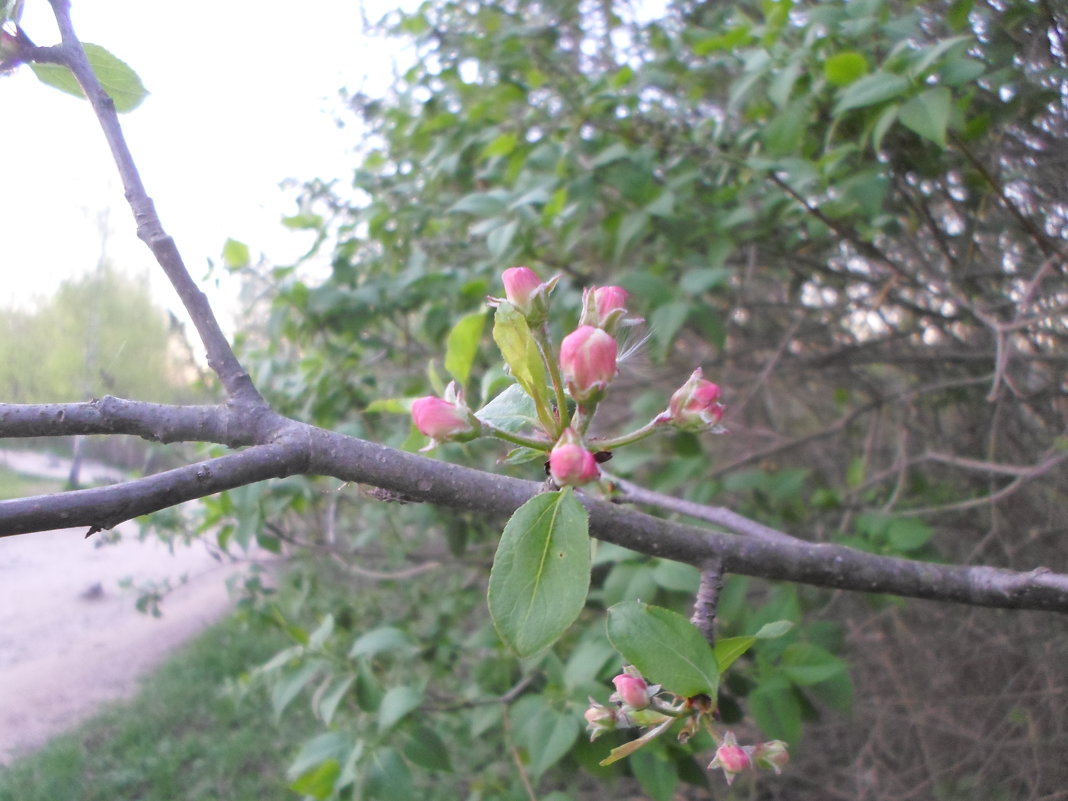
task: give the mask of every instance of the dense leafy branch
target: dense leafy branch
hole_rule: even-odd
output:
[[[414,500],[459,509],[506,516],[541,489],[539,484],[436,461],[302,423],[271,410],[228,345],[205,296],[194,284],[172,239],[164,231],[126,145],[113,103],[98,83],[71,25],[68,0],[52,0],[63,41],[58,47],[27,49],[25,58],[63,64],[73,72],[93,106],[115,158],[141,237],[166,273],[190,315],[229,399],[224,405],[186,407],[144,403],[109,397],[78,404],[0,405],[0,437],[32,437],[83,434],[131,434],[159,442],[195,441],[247,448],[239,452],[108,487],[0,502],[0,537],[69,526],[87,526],[90,533],[143,514],[258,481],[296,474],[323,475],[382,488]],[[710,588],[722,571],[844,589],[955,601],[984,606],[1068,612],[1068,577],[1040,568],[1029,572],[929,563],[876,555],[837,545],[808,543],[725,509],[673,500],[618,481],[622,500],[648,504],[708,521],[728,532],[713,531],[653,517],[615,503],[584,496],[592,535],[643,553],[690,563],[707,570]],[[798,201],[802,198],[772,174],[772,180]],[[964,466],[1006,472],[996,466],[978,462]],[[1051,469],[1062,458],[1049,455],[1041,470]],[[1035,473],[1022,468],[1015,473],[1019,482]],[[830,431],[850,424],[851,415],[832,425]]]

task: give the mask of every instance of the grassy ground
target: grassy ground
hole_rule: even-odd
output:
[[[61,491],[64,487],[64,482],[59,480],[25,476],[0,467],[0,500],[3,500]]]
[[[0,770],[0,801],[232,801],[290,799],[296,797],[285,788],[284,772],[295,747],[312,729],[313,721],[290,712],[283,721],[284,730],[270,719],[269,706],[256,698],[240,703],[220,691],[223,683],[267,659],[283,644],[278,633],[230,619],[209,630],[145,681],[143,690],[132,702],[112,707],[75,731],[57,738],[43,750]]]

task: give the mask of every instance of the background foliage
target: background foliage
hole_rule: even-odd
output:
[[[287,226],[316,232],[316,245],[301,264],[248,272],[272,289],[262,330],[249,331],[242,345],[279,411],[378,441],[418,448],[397,400],[440,389],[448,335],[460,315],[480,313],[503,268],[521,263],[563,276],[557,302],[575,304],[579,287],[615,282],[627,288],[650,330],[604,416],[653,416],[696,363],[727,389],[729,437],[672,436],[612,460],[611,470],[658,490],[730,507],[814,541],[837,541],[881,553],[1028,568],[1063,558],[1068,386],[1066,368],[1066,17],[1053,3],[1019,0],[673,3],[659,17],[621,2],[437,2],[383,23],[417,54],[386,99],[353,94],[350,105],[369,137],[349,180],[311,181]],[[661,747],[605,770],[595,766],[611,744],[586,745],[578,726],[587,695],[606,698],[606,681],[619,667],[603,636],[603,608],[633,597],[686,611],[696,571],[603,546],[597,550],[590,606],[567,639],[541,659],[515,665],[494,637],[481,603],[496,527],[423,508],[361,503],[357,491],[290,479],[270,493],[252,486],[208,503],[209,524],[223,524],[224,536],[310,545],[297,600],[261,599],[261,610],[295,641],[257,674],[280,714],[306,690],[324,731],[304,746],[289,773],[295,790],[311,797],[579,798],[593,778],[636,781],[649,797],[667,799],[707,780],[696,748]],[[967,612],[731,579],[720,606],[721,633],[747,635],[780,618],[798,623],[787,637],[762,643],[726,677],[722,713],[796,745],[788,777],[759,783],[757,797],[960,797],[1053,798],[1068,784],[1060,751],[1067,734],[1064,623],[1017,613]],[[502,385],[486,340],[467,387],[474,404],[492,397]],[[479,443],[441,448],[441,457],[490,465],[501,453]],[[527,465],[502,468],[536,478]]]

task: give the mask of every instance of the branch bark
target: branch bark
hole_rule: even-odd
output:
[[[505,517],[542,488],[541,484],[434,460],[249,408],[219,407],[174,407],[105,398],[88,404],[29,406],[0,404],[0,438],[68,434],[85,430],[88,418],[100,430],[142,431],[174,438],[183,422],[190,433],[225,432],[225,444],[256,443],[240,452],[113,486],[0,502],[0,537],[64,527],[84,526],[93,531],[189,500],[269,478],[298,474],[329,476],[385,489],[420,502]],[[837,545],[810,543],[727,510],[708,507],[703,517],[742,535],[719,532],[658,518],[584,494],[592,536],[645,554],[703,566],[719,560],[725,572],[804,583],[824,587],[966,603],[979,606],[1068,612],[1068,576],[1040,567],[1025,573],[983,566],[944,565],[876,555]],[[108,420],[92,419],[102,409],[116,410]],[[124,408],[136,414],[124,425]],[[54,411],[60,406],[69,412],[61,417]]]

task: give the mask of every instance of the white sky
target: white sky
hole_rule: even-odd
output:
[[[339,98],[339,89],[387,85],[392,67],[387,49],[362,38],[359,0],[309,0],[303,3],[277,0],[224,0],[198,5],[130,0],[72,0],[73,21],[81,40],[102,45],[135,69],[151,94],[137,110],[121,116],[128,142],[166,230],[174,237],[195,280],[213,297],[213,289],[203,284],[209,257],[217,262],[226,237],[242,240],[277,264],[289,263],[307,246],[308,240],[281,227],[280,218],[295,211],[296,190],[279,188],[284,179],[347,178],[359,135]],[[151,271],[161,304],[178,307],[147,250],[139,240],[102,134],[87,102],[42,85],[26,66],[0,80],[0,307],[49,294],[61,279],[93,269],[101,253],[100,215],[106,212],[111,230],[106,251],[116,266],[135,273]],[[27,0],[21,26],[38,46],[56,43],[58,36],[47,0]],[[368,16],[376,21],[393,4],[378,0],[368,3]],[[350,125],[339,129],[339,117]]]

